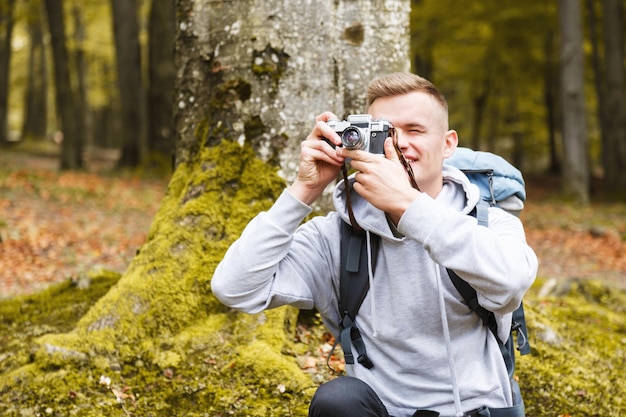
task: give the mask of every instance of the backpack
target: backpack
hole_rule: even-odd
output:
[[[335,347],[339,342],[343,348],[345,364],[355,364],[355,358],[350,345],[354,345],[357,352],[356,362],[369,369],[375,366],[368,357],[359,329],[355,324],[356,315],[369,289],[367,244],[364,230],[356,230],[348,223],[342,221],[341,242],[341,260],[339,310],[342,316],[340,324],[340,336],[335,342]],[[493,206],[499,207],[519,217],[526,198],[524,181],[521,172],[500,156],[488,152],[474,151],[468,148],[458,148],[453,155],[444,162],[457,168],[466,174],[472,183],[476,184],[481,192],[481,200],[471,213],[483,227],[488,225],[488,207]],[[513,313],[511,329],[511,333],[505,343],[500,339],[494,313],[479,305],[476,291],[453,271],[448,269],[448,273],[454,285],[464,299],[471,310],[477,314],[493,334],[498,342],[513,388],[514,404],[522,403],[519,388],[513,378],[515,363],[515,346],[522,356],[531,352],[524,314],[523,304]],[[376,258],[380,243],[380,236],[370,234],[371,266],[374,271]],[[515,332],[517,337],[516,343],[514,336]]]

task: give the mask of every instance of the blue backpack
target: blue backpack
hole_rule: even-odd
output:
[[[452,156],[445,160],[445,164],[453,166],[464,172],[473,184],[477,184],[481,192],[481,199],[491,206],[499,207],[519,217],[520,213],[524,206],[526,198],[525,183],[521,172],[502,157],[492,153],[472,150],[468,148],[458,147]]]
[[[340,287],[339,308],[342,318],[340,325],[340,336],[336,341],[333,350],[339,342],[342,346],[346,364],[355,364],[355,358],[350,345],[354,345],[356,352],[356,362],[368,368],[375,366],[368,357],[365,346],[355,320],[358,311],[369,289],[368,266],[368,258],[365,231],[356,230],[348,223],[342,221]],[[456,152],[444,162],[464,172],[472,182],[480,188],[481,200],[471,214],[477,218],[479,224],[486,227],[488,223],[488,208],[492,206],[499,207],[517,216],[523,208],[526,197],[524,181],[521,172],[500,156],[488,152],[474,151],[468,148],[457,148]],[[513,314],[511,334],[505,343],[499,338],[497,324],[494,313],[479,305],[476,291],[453,271],[448,269],[448,273],[453,283],[472,311],[477,314],[493,334],[498,342],[512,383],[515,403],[517,411],[511,415],[523,415],[523,403],[518,385],[513,377],[515,366],[515,348],[523,355],[530,353],[527,328],[522,304]],[[376,255],[380,245],[380,236],[370,234],[370,242],[372,269],[375,269]]]

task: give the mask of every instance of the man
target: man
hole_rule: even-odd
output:
[[[489,228],[478,225],[476,219],[468,215],[479,201],[479,190],[458,170],[442,163],[455,152],[458,142],[457,132],[449,129],[446,100],[429,81],[409,73],[393,73],[374,80],[368,88],[368,112],[375,119],[385,119],[393,124],[399,149],[410,164],[419,189],[412,187],[390,137],[385,142],[383,155],[331,146],[323,138],[339,146],[342,140],[327,122],[337,117],[328,111],[318,116],[316,125],[302,144],[298,176],[269,210],[254,218],[217,268],[211,286],[219,300],[233,308],[252,313],[288,304],[304,309],[317,308],[328,328],[337,336],[341,318],[338,306],[341,222],[349,222],[344,181],[337,185],[334,196],[335,211],[300,225],[311,210],[310,206],[335,178],[347,157],[357,173],[352,178],[351,202],[357,223],[367,232],[382,236],[374,274],[370,279],[370,288],[356,319],[373,366],[370,370],[358,364],[347,367],[348,374],[320,386],[311,403],[309,416],[388,416],[403,417],[439,414],[443,416],[481,415],[479,410],[512,407],[514,395],[496,339],[469,308],[446,274],[449,267],[476,289],[480,305],[495,313],[501,328],[509,329],[512,315],[537,273],[537,257],[525,241],[524,229],[517,218],[497,208],[489,208]]]

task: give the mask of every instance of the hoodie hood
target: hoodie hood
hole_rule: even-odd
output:
[[[466,175],[457,168],[447,165],[443,165],[443,188],[435,200],[440,201],[444,204],[453,207],[464,214],[469,214],[480,200],[480,191],[478,187],[470,182]],[[364,199],[355,191],[351,189],[351,199],[353,211],[356,220],[363,229],[388,239],[395,240],[401,240],[404,238],[395,236],[383,211],[375,207]],[[350,223],[347,206],[345,187],[345,181],[341,180],[334,189],[333,202],[335,209],[345,223]],[[355,180],[355,173],[348,178],[351,188]]]

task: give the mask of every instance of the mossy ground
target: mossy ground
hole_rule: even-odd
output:
[[[162,354],[155,358],[144,357],[138,349],[134,361],[115,365],[89,360],[67,360],[64,364],[42,367],[36,358],[39,335],[70,332],[84,312],[117,283],[119,276],[115,274],[99,274],[94,277],[88,287],[84,289],[69,281],[32,296],[26,296],[0,302],[0,333],[2,337],[0,348],[0,414],[4,416],[134,416],[303,415],[306,404],[301,400],[313,387],[309,377],[303,374],[292,360],[287,362],[281,353],[285,338],[283,330],[273,328],[274,319],[283,320],[286,314],[295,325],[296,311],[290,310],[277,310],[261,315],[215,314],[180,333],[171,340],[162,341]],[[258,340],[250,340],[249,335],[260,326]]]
[[[35,358],[38,337],[43,334],[70,332],[84,312],[120,279],[116,274],[94,274],[89,286],[83,289],[69,281],[38,294],[0,302],[0,381],[0,414],[10,416],[36,415],[117,416],[205,416],[232,415],[261,416],[306,415],[307,402],[317,385],[296,365],[295,356],[322,341],[309,339],[307,345],[289,343],[295,337],[296,311],[278,310],[251,316],[227,312],[211,315],[168,340],[162,340],[162,354],[157,357],[144,357],[138,352],[134,361],[113,366],[82,361],[70,361],[63,365],[40,368]],[[546,296],[539,296],[544,283],[539,281],[526,298],[526,312],[531,334],[532,354],[517,358],[517,375],[524,394],[528,416],[620,416],[626,413],[626,382],[622,372],[626,361],[626,292],[593,281],[577,282]],[[103,375],[112,381],[109,386],[100,383]],[[285,325],[278,328],[274,326],[276,318]],[[257,335],[250,340],[250,331]]]
[[[527,296],[526,313],[531,332],[532,354],[518,357],[517,372],[524,395],[528,416],[626,416],[626,378],[622,371],[626,364],[626,291],[595,281],[576,281],[565,284],[549,295],[539,297],[544,283],[540,280]]]

